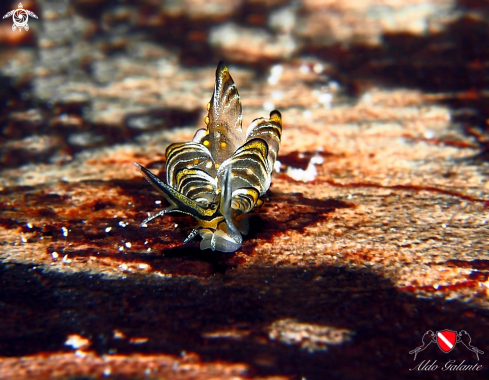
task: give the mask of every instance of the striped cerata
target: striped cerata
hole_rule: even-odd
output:
[[[207,106],[208,115],[205,119],[207,128],[198,130],[191,142],[171,144],[166,151],[166,184],[146,168],[136,163],[147,180],[171,205],[141,222],[142,227],[155,218],[171,212],[177,212],[193,216],[197,221],[197,225],[185,240],[184,244],[191,240],[199,233],[202,238],[199,248],[216,250],[224,252],[233,252],[240,248],[243,239],[241,234],[247,234],[249,229],[248,214],[254,207],[260,206],[264,202],[260,199],[270,187],[272,173],[281,141],[281,114],[276,110],[271,112],[269,119],[263,118],[255,119],[248,128],[244,136],[242,129],[242,108],[237,88],[225,64],[220,62],[216,71],[216,78],[213,96]]]

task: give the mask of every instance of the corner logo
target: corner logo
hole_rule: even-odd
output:
[[[3,16],[3,19],[12,16],[13,21],[12,30],[15,31],[18,27],[20,32],[23,28],[27,31],[29,30],[28,21],[29,16],[33,17],[37,19],[39,17],[29,10],[23,9],[23,5],[19,2],[18,8],[9,12]]]
[[[438,347],[439,347],[443,352],[448,353],[453,350],[454,347],[457,342],[457,333],[456,331],[448,330],[442,330],[444,331],[437,332],[437,337],[436,335]]]
[[[484,352],[471,344],[471,336],[464,330],[458,332],[451,330],[445,330],[434,332],[429,330],[422,336],[422,345],[409,352],[410,354],[414,354],[414,361],[418,353],[424,350],[432,343],[436,343],[442,352],[447,353],[451,352],[457,343],[461,343],[468,350],[476,354],[478,362],[479,360],[479,354],[484,354]],[[424,360],[411,369],[410,367],[410,371],[416,370],[421,371],[435,371],[439,369],[443,371],[480,371],[484,367],[478,363],[474,364],[466,364],[464,359],[461,363],[457,363],[454,359],[448,361],[442,366],[438,365],[436,360]]]
[[[464,330],[458,332],[451,330],[447,330],[437,331],[436,334],[429,330],[422,336],[422,345],[413,350],[408,353],[414,354],[414,361],[418,353],[424,350],[432,343],[437,343],[439,348],[445,353],[452,351],[457,343],[461,343],[470,351],[474,352],[479,360],[479,354],[483,354],[485,353],[476,347],[472,346],[471,342],[471,338],[468,332]]]
[[[434,331],[428,330],[424,334],[421,340],[423,344],[408,353],[414,354],[414,360],[416,360],[416,355],[427,348],[432,343],[436,343],[443,352],[447,354],[452,351],[457,343],[462,343],[467,350],[471,351],[477,355],[477,361],[479,361],[479,354],[483,354],[485,352],[472,345],[472,340],[468,332],[464,330],[462,330],[458,333],[452,330],[447,330],[437,331],[435,335]]]

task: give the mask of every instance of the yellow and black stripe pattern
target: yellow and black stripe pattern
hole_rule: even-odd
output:
[[[281,142],[282,122],[280,113],[276,110],[271,112],[269,119],[261,118],[254,120],[248,128],[245,137],[242,130],[242,110],[239,94],[226,66],[221,61],[217,67],[214,92],[208,107],[208,115],[205,121],[208,128],[198,130],[191,142],[171,144],[166,151],[166,184],[147,169],[137,164],[142,173],[151,185],[166,198],[170,205],[142,222],[143,227],[152,219],[170,212],[178,212],[191,215],[197,219],[197,225],[183,244],[191,240],[199,233],[202,238],[200,248],[229,252],[235,252],[242,245],[242,235],[248,232],[248,213],[255,207],[263,203],[260,197],[264,195],[270,186],[272,173]]]

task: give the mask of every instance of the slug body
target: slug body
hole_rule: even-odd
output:
[[[207,128],[198,130],[191,142],[171,144],[166,151],[166,184],[150,171],[136,163],[144,176],[153,187],[166,198],[171,205],[141,222],[143,226],[152,219],[170,212],[177,212],[193,216],[197,221],[197,225],[184,242],[184,245],[198,234],[202,237],[200,248],[216,250],[224,252],[233,252],[240,248],[243,240],[241,234],[247,234],[249,229],[248,214],[254,207],[260,206],[264,202],[260,199],[270,187],[272,173],[280,145],[282,129],[281,115],[277,110],[270,112],[270,119],[260,118],[254,120],[243,135],[242,128],[242,108],[237,88],[224,63],[220,62],[217,68],[214,92],[208,107]]]

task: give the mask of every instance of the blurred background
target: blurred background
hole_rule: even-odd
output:
[[[3,19],[0,24],[0,39],[1,165],[5,168],[14,168],[30,162],[62,163],[71,160],[79,150],[132,141],[148,132],[183,126],[201,126],[205,107],[212,91],[215,67],[221,58],[228,64],[241,93],[244,109],[244,124],[277,108],[289,114],[289,121],[300,123],[314,116],[316,110],[358,101],[371,88],[409,88],[433,94],[432,100],[450,106],[453,123],[458,123],[484,147],[488,145],[488,26],[489,4],[485,1],[455,0],[371,0],[359,1],[305,0],[301,1],[269,0],[180,0],[107,1],[103,0],[25,0],[22,5],[40,18],[29,17],[29,31],[12,31],[12,17]],[[1,15],[17,8],[18,2],[4,1],[0,4]]]
[[[449,328],[468,331],[483,351],[489,317],[488,197],[489,193],[489,1],[476,0],[24,0],[22,6],[39,17],[28,17],[29,30],[12,30],[12,16],[0,20],[0,378],[12,379],[161,378],[182,379],[322,379],[327,378],[370,379],[409,378],[413,359],[408,352],[418,346],[425,331]],[[154,171],[164,168],[166,147],[173,142],[190,141],[196,129],[204,127],[206,105],[212,95],[217,62],[226,62],[242,98],[244,126],[278,108],[284,119],[279,172],[275,174],[264,205],[252,214],[250,232],[239,251],[227,254],[199,250],[197,241],[180,246],[195,222],[189,217],[168,215],[141,229],[138,224],[163,203],[134,167],[134,160]],[[434,343],[416,359],[448,360]],[[19,8],[18,1],[0,1],[0,16]],[[454,359],[475,362],[470,351],[454,351]],[[467,373],[469,379],[481,373]]]

